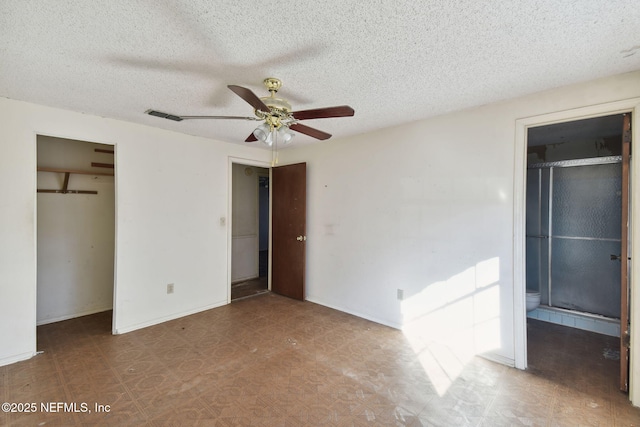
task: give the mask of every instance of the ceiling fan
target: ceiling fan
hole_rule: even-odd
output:
[[[354,116],[354,109],[346,105],[298,111],[292,111],[291,106],[287,100],[275,96],[283,84],[278,78],[266,78],[263,82],[269,92],[270,96],[260,98],[249,89],[235,85],[227,85],[228,88],[254,108],[255,117],[229,116],[180,116],[153,110],[146,111],[147,114],[154,116],[176,121],[195,119],[227,119],[259,121],[263,121],[244,141],[251,142],[259,140],[269,146],[279,141],[285,144],[289,143],[294,135],[291,131],[299,132],[320,140],[330,139],[331,134],[322,131],[299,123],[299,121],[313,119]]]

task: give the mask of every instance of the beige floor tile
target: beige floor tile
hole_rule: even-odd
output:
[[[400,331],[308,302],[303,303],[267,293],[211,310],[122,335],[111,336],[111,317],[109,312],[38,327],[38,347],[44,354],[0,369],[0,395],[4,401],[27,402],[67,402],[109,405],[110,411],[83,413],[1,413],[0,425],[108,425],[281,426],[558,426],[640,426],[640,409],[630,406],[627,396],[617,390],[617,362],[602,357],[604,348],[615,348],[616,339],[531,320],[528,325],[529,369],[523,372],[479,358],[466,361],[442,359],[448,348],[424,341],[416,351]],[[442,368],[438,375],[429,369]]]

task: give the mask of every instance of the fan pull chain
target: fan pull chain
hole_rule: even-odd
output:
[[[272,151],[272,159],[271,166],[273,167],[277,165],[278,163],[278,152],[277,148],[278,138],[277,131],[273,130],[272,131],[272,137],[273,143],[271,147]]]

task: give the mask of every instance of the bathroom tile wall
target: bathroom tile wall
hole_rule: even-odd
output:
[[[537,309],[527,313],[527,317],[543,321],[571,327],[584,330],[611,336],[619,336],[620,332],[620,327],[618,321],[585,314],[575,313],[557,309],[550,307],[539,306]]]

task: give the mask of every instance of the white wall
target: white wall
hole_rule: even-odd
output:
[[[98,194],[71,194],[37,193],[37,324],[43,324],[107,310],[113,307],[115,234],[115,202],[113,177],[76,174],[70,174],[68,188],[76,190],[95,190]],[[94,152],[95,148],[110,148],[108,146],[45,136],[37,136],[37,167],[57,168],[90,171],[92,162],[113,163],[114,155]],[[64,173],[38,172],[37,184],[39,189],[61,189],[64,178]],[[104,174],[109,169],[96,170]]]
[[[490,351],[490,356],[510,364],[514,359],[514,217],[515,119],[640,96],[640,73],[636,72],[542,93],[350,138],[281,151],[281,163],[308,162],[307,299],[396,326],[404,326],[417,354],[428,356],[425,345],[440,339],[454,351],[459,343],[467,353]],[[228,212],[228,156],[267,162],[270,152],[0,98],[0,138],[3,148],[0,164],[0,356],[0,365],[31,356],[35,350],[35,133],[117,145],[116,210],[117,214],[115,328],[120,333],[227,302],[227,231],[220,221]],[[409,332],[416,323],[427,336],[414,340]],[[632,367],[632,383],[640,384],[640,366]],[[175,283],[175,295],[166,295],[166,283]],[[639,340],[632,338],[632,352],[640,351]],[[397,289],[404,289],[404,301],[397,300]],[[637,308],[632,307],[633,317],[638,322]],[[637,232],[632,245],[639,247]],[[634,189],[640,184],[634,174]]]
[[[516,119],[640,96],[640,73],[636,72],[463,111],[345,139],[283,150],[279,157],[284,164],[306,161],[308,165],[307,298],[312,301],[403,328],[418,354],[435,354],[429,343],[439,342],[446,354],[456,353],[461,364],[473,354],[482,353],[508,364],[514,364],[514,174],[515,150]],[[397,300],[397,289],[404,291],[404,301]],[[640,382],[640,371],[636,368],[632,375]],[[640,351],[640,344],[634,344],[634,351]]]
[[[228,238],[225,224],[228,208],[228,156],[268,162],[270,151],[194,137],[149,127],[0,98],[0,139],[2,146],[0,161],[0,323],[0,365],[31,357],[36,351],[36,134],[116,145],[116,266],[114,312],[114,330],[121,333],[226,303],[228,298],[227,253]],[[175,283],[175,294],[168,295],[165,289],[168,283]]]

